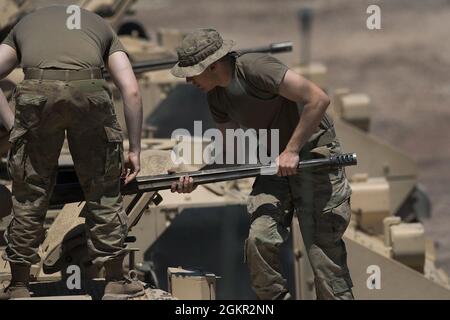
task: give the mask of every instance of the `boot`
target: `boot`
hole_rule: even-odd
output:
[[[28,286],[29,285],[30,267],[29,265],[10,263],[11,272],[11,276],[12,276],[10,285],[0,291],[0,300],[6,300],[18,298],[29,298],[30,294]]]
[[[126,300],[132,298],[143,296],[145,293],[145,289],[142,283],[136,279],[132,279],[123,275],[123,258],[117,258],[105,262],[106,280],[107,283],[105,289],[104,293],[103,300]]]

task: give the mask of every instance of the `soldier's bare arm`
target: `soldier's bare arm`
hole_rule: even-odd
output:
[[[286,148],[277,159],[277,163],[279,167],[278,176],[286,176],[296,174],[296,169],[299,162],[299,152],[311,136],[316,130],[320,123],[330,103],[328,96],[316,85],[295,72],[288,70],[279,88],[279,94],[292,101],[304,103],[304,109],[300,120]]]
[[[130,142],[130,146],[128,158],[128,162],[126,165],[128,171],[125,177],[125,185],[134,179],[135,179],[140,170],[141,135],[143,118],[142,101],[138,83],[127,55],[123,51],[118,51],[109,56],[108,63],[108,69],[115,84],[119,90],[123,99],[125,119]]]
[[[3,44],[0,47],[0,80],[4,78],[16,67],[18,63],[17,54],[15,50],[11,47],[7,45]],[[13,126],[14,120],[14,115],[9,107],[8,102],[2,90],[0,88],[0,119],[1,123],[7,131],[10,131]]]

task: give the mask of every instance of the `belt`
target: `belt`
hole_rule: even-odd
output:
[[[74,70],[56,69],[46,69],[32,68],[24,69],[25,80],[48,80],[71,81],[81,80],[100,79],[104,79],[103,75],[102,70],[97,68],[93,69]]]

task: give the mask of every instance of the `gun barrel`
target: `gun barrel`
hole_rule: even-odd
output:
[[[217,169],[202,170],[193,172],[185,172],[173,174],[166,174],[153,176],[139,177],[134,181],[127,185],[121,187],[122,194],[127,195],[170,189],[173,182],[177,182],[181,176],[189,176],[193,178],[196,185],[201,185],[211,183],[234,180],[253,177],[263,174],[276,174],[277,170],[276,166],[264,165],[244,165],[242,166],[221,168]],[[299,163],[298,168],[300,170],[315,168],[323,168],[353,166],[357,164],[357,159],[356,154],[343,154],[329,158],[305,160]],[[59,205],[72,202],[79,202],[85,200],[79,183],[67,183],[56,186],[50,203],[53,205]]]
[[[132,64],[133,70],[136,74],[152,71],[163,70],[172,68],[178,61],[177,59],[159,59],[157,60],[152,60],[137,62]],[[291,41],[284,41],[286,42],[273,43],[267,46],[239,50],[239,52],[244,53],[257,53],[255,52],[263,53],[267,53],[274,54],[288,52],[292,51],[293,45]],[[105,76],[108,80],[111,76],[107,73],[105,73]]]
[[[177,59],[157,59],[159,60],[154,60],[137,62],[132,64],[133,71],[136,73],[141,73],[150,71],[154,71],[168,69],[172,68],[178,61]]]
[[[274,54],[288,52],[292,51],[293,45],[294,44],[290,41],[285,41],[283,42],[273,43],[267,46],[238,50],[239,52],[243,54],[248,53],[267,53]]]

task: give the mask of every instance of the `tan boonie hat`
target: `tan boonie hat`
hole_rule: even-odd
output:
[[[201,29],[187,35],[183,40],[180,47],[177,48],[178,58],[178,63],[171,69],[171,73],[175,76],[180,78],[191,77],[201,74],[207,67],[227,54],[235,43],[231,40],[223,40],[219,33],[213,29]]]

